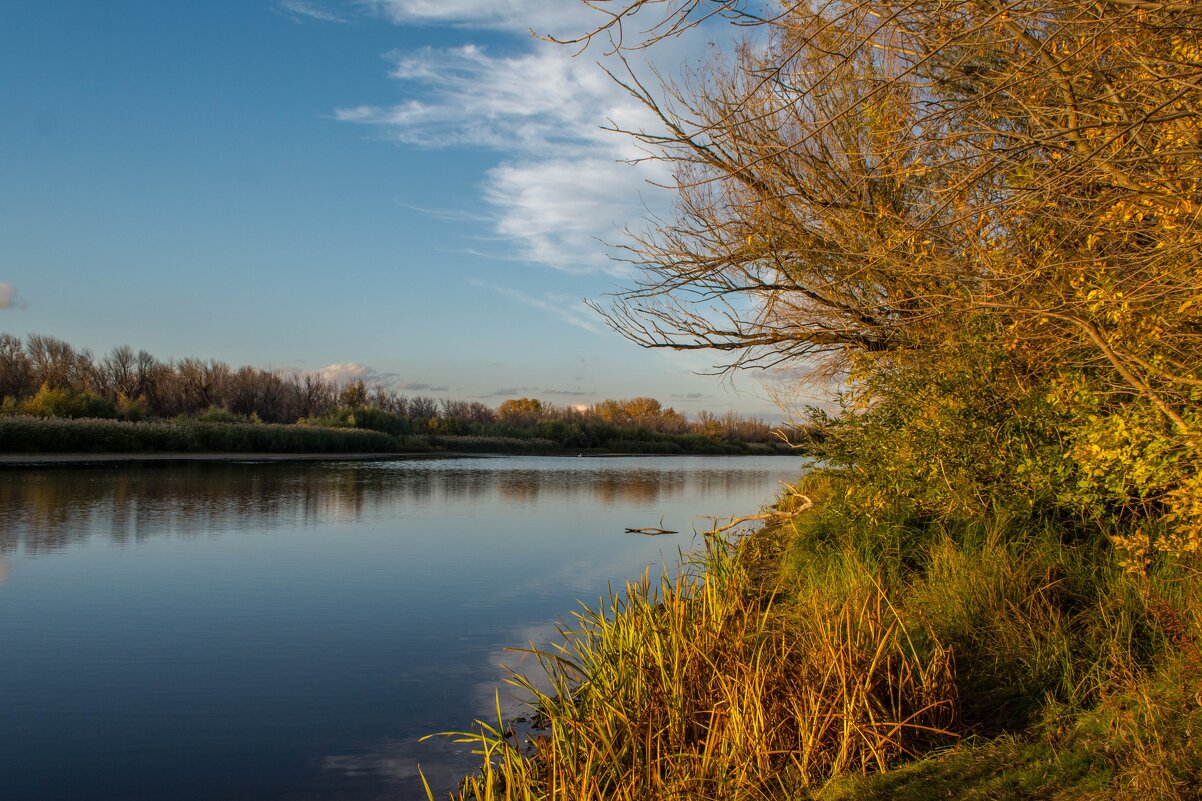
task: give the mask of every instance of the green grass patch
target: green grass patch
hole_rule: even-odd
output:
[[[833,780],[814,795],[815,801],[1004,801],[1069,801],[1098,800],[1110,797],[1112,773],[1093,753],[1083,749],[1057,749],[1045,742],[1030,742],[1010,735],[963,745],[901,765],[886,773],[868,774],[844,774]]]

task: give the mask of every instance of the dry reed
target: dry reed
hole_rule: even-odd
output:
[[[843,598],[816,596],[791,607],[774,606],[752,583],[732,546],[712,540],[698,563],[653,582],[646,574],[600,607],[579,612],[555,649],[530,650],[545,678],[515,674],[510,681],[528,695],[545,728],[524,745],[499,717],[496,726],[480,722],[475,732],[457,734],[458,741],[473,743],[483,758],[482,769],[460,786],[459,799],[590,799],[612,801],[659,799],[768,799],[790,787],[815,785],[834,772],[884,770],[893,760],[949,735],[957,713],[951,656],[927,631],[913,632],[874,581]]]

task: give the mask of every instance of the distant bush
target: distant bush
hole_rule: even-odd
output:
[[[485,436],[445,436],[431,439],[433,443],[450,451],[481,453],[551,453],[563,451],[563,445],[549,439]]]
[[[217,423],[246,423],[252,421],[246,416],[242,416],[234,413],[224,408],[210,406],[207,410],[190,418],[184,417],[180,418],[182,422],[193,421]]]
[[[302,453],[385,453],[397,450],[397,442],[393,437],[377,432],[255,423],[217,423],[194,421],[155,422],[135,422],[93,419],[52,419],[27,416],[0,417],[0,452],[47,453],[159,452]]]
[[[794,452],[790,446],[782,442],[770,444],[764,443],[747,443],[745,447],[748,454],[753,455],[769,455],[786,454]]]
[[[416,425],[409,417],[369,406],[358,407],[337,407],[317,416],[299,419],[296,424],[309,427],[345,428],[371,430],[382,432],[396,436],[420,432],[423,427]]]
[[[679,443],[673,442],[642,440],[615,440],[605,443],[605,449],[627,453],[642,454],[660,454],[669,455],[686,453]]]
[[[121,419],[133,421],[140,421],[150,416],[150,408],[145,396],[139,396],[135,398],[131,398],[124,394],[119,392],[116,399],[115,406],[116,415]]]
[[[44,384],[36,395],[19,404],[19,410],[21,414],[40,417],[83,418],[110,418],[116,416],[116,410],[112,402],[91,392],[66,389],[53,389]]]

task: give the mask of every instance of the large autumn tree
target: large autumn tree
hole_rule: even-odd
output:
[[[635,235],[626,252],[641,277],[604,310],[614,327],[645,346],[723,351],[733,367],[815,361],[855,375],[870,395],[970,351],[1004,354],[997,392],[1013,396],[1013,386],[1068,409],[1052,436],[1072,459],[1075,501],[1106,513],[1158,521],[1162,544],[1177,551],[1202,545],[1199,441],[1202,413],[1202,3],[1149,0],[887,0],[763,3],[696,0],[585,0],[608,15],[608,23],[587,36],[623,52],[727,21],[746,32],[738,50],[673,83],[629,69],[614,77],[657,115],[658,129],[627,131],[675,167],[676,214]]]

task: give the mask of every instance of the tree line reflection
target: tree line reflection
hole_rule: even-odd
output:
[[[0,554],[40,555],[62,550],[99,535],[119,544],[166,536],[192,537],[232,530],[267,529],[290,525],[347,522],[402,513],[406,507],[483,501],[511,505],[590,500],[598,504],[644,507],[689,493],[719,498],[771,485],[770,471],[753,469],[563,467],[548,469],[466,466],[445,463],[269,464],[187,464],[0,471]]]

